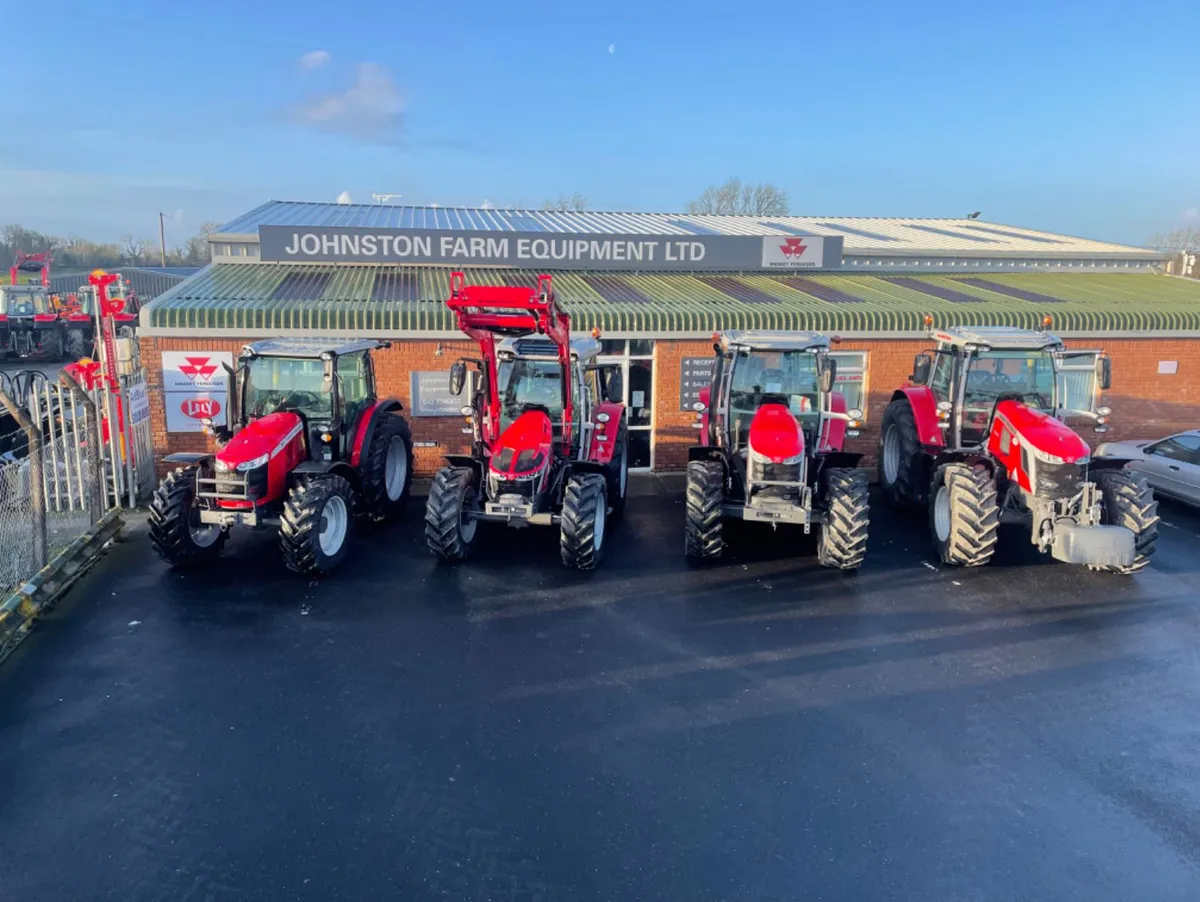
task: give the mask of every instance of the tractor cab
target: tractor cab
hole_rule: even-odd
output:
[[[279,421],[283,413],[292,425],[299,418],[309,459],[339,460],[349,456],[353,439],[352,427],[375,399],[375,383],[370,352],[381,346],[377,341],[317,342],[274,339],[246,345],[240,353],[236,377],[237,421],[252,432],[255,423],[266,420]]]
[[[58,324],[58,314],[53,307],[48,289],[40,285],[25,284],[0,287],[0,321],[4,326],[5,350],[22,357],[40,355],[60,357],[62,353],[62,336]]]

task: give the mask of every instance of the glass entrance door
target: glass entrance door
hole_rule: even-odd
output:
[[[650,470],[653,465],[653,404],[654,382],[653,340],[610,340],[602,342],[603,350],[598,363],[617,366],[619,375],[613,384],[613,394],[626,404],[631,470]]]

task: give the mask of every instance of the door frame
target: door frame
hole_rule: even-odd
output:
[[[629,355],[629,339],[617,339],[623,342],[623,352],[619,354],[601,354],[595,359],[598,365],[615,365],[621,367],[622,387],[622,402],[629,408],[631,393],[630,375],[631,363],[639,361],[649,361],[651,365],[651,383],[649,403],[650,417],[650,424],[635,426],[629,423],[626,428],[631,432],[646,433],[649,437],[650,461],[649,466],[637,467],[630,467],[630,472],[650,472],[654,470],[656,443],[655,429],[656,421],[656,400],[658,392],[658,367],[654,350],[649,354]]]

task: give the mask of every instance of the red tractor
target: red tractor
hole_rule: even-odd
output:
[[[94,286],[82,286],[75,294],[68,295],[66,303],[61,306],[59,315],[65,329],[64,344],[65,354],[72,360],[78,360],[92,353],[94,348],[96,335],[96,292]],[[128,282],[117,273],[116,279],[109,288],[108,297],[110,314],[117,338],[130,338],[134,337],[140,305],[136,294]]]
[[[937,348],[918,355],[909,382],[895,392],[883,418],[879,459],[880,482],[893,504],[927,506],[934,541],[944,564],[978,567],[991,561],[1001,522],[1027,525],[1033,545],[1057,559],[1111,572],[1132,573],[1146,567],[1157,537],[1157,504],[1143,478],[1121,468],[1126,460],[1091,459],[1087,442],[1063,421],[1069,415],[1091,418],[1097,432],[1106,432],[1110,409],[1097,405],[1097,391],[1110,388],[1111,359],[1098,352],[1067,351],[1060,339],[1049,332],[1002,327],[961,327],[932,330],[932,317],[925,318]]]
[[[814,525],[819,526],[818,559],[822,566],[846,570],[858,569],[865,557],[870,522],[866,474],[856,468],[862,455],[843,451],[844,437],[857,435],[863,412],[847,409],[844,395],[835,391],[836,361],[829,356],[830,338],[814,332],[734,331],[714,334],[715,367],[711,386],[702,390],[696,408],[701,442],[688,451],[685,541],[685,553],[691,559],[714,560],[725,550],[724,522],[726,518],[802,527],[807,535]]]
[[[478,523],[490,521],[515,526],[558,525],[561,557],[566,567],[590,571],[601,561],[608,519],[621,513],[625,504],[628,468],[627,428],[624,405],[608,398],[606,369],[593,365],[600,350],[597,331],[591,338],[571,340],[568,317],[556,303],[550,275],[539,276],[538,288],[466,285],[463,273],[452,274],[449,304],[462,331],[480,344],[481,358],[456,360],[450,371],[450,392],[460,395],[467,381],[467,362],[474,363],[478,377],[470,405],[462,408],[471,425],[463,430],[473,436],[471,454],[446,456],[447,464],[437,474],[427,500],[425,533],[429,549],[438,559],[467,559],[476,544]]]
[[[381,521],[401,512],[409,498],[412,469],[412,439],[399,400],[377,400],[371,351],[388,345],[374,340],[337,341],[272,339],[244,346],[232,377],[228,407],[232,428],[204,426],[222,445],[217,453],[177,453],[164,459],[181,465],[161,481],[150,504],[150,537],[156,549],[172,565],[186,567],[208,564],[216,557],[234,525],[255,528],[278,526],[282,556],[289,569],[309,577],[324,576],[342,561],[357,514]]]
[[[18,254],[10,272],[10,287],[0,287],[0,351],[24,358],[62,359],[64,351],[64,332],[48,287],[51,262],[51,253],[36,254]]]

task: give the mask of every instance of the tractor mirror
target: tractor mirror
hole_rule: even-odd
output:
[[[820,388],[821,392],[827,394],[833,391],[833,387],[836,381],[836,360],[829,358],[825,358],[820,375]]]
[[[1096,365],[1096,378],[1098,388],[1102,391],[1108,391],[1111,387],[1111,377],[1112,373],[1111,358],[1106,355],[1102,355],[1097,358]]]
[[[331,358],[322,358],[323,366],[323,380],[322,391],[328,393],[333,390],[335,375],[335,361]]]
[[[932,364],[932,360],[928,354],[918,354],[915,358],[913,368],[913,372],[911,378],[912,383],[916,385],[925,385],[928,383]]]
[[[467,374],[467,368],[465,362],[460,360],[451,365],[449,376],[449,390],[451,394],[457,396],[461,394],[465,386]]]

